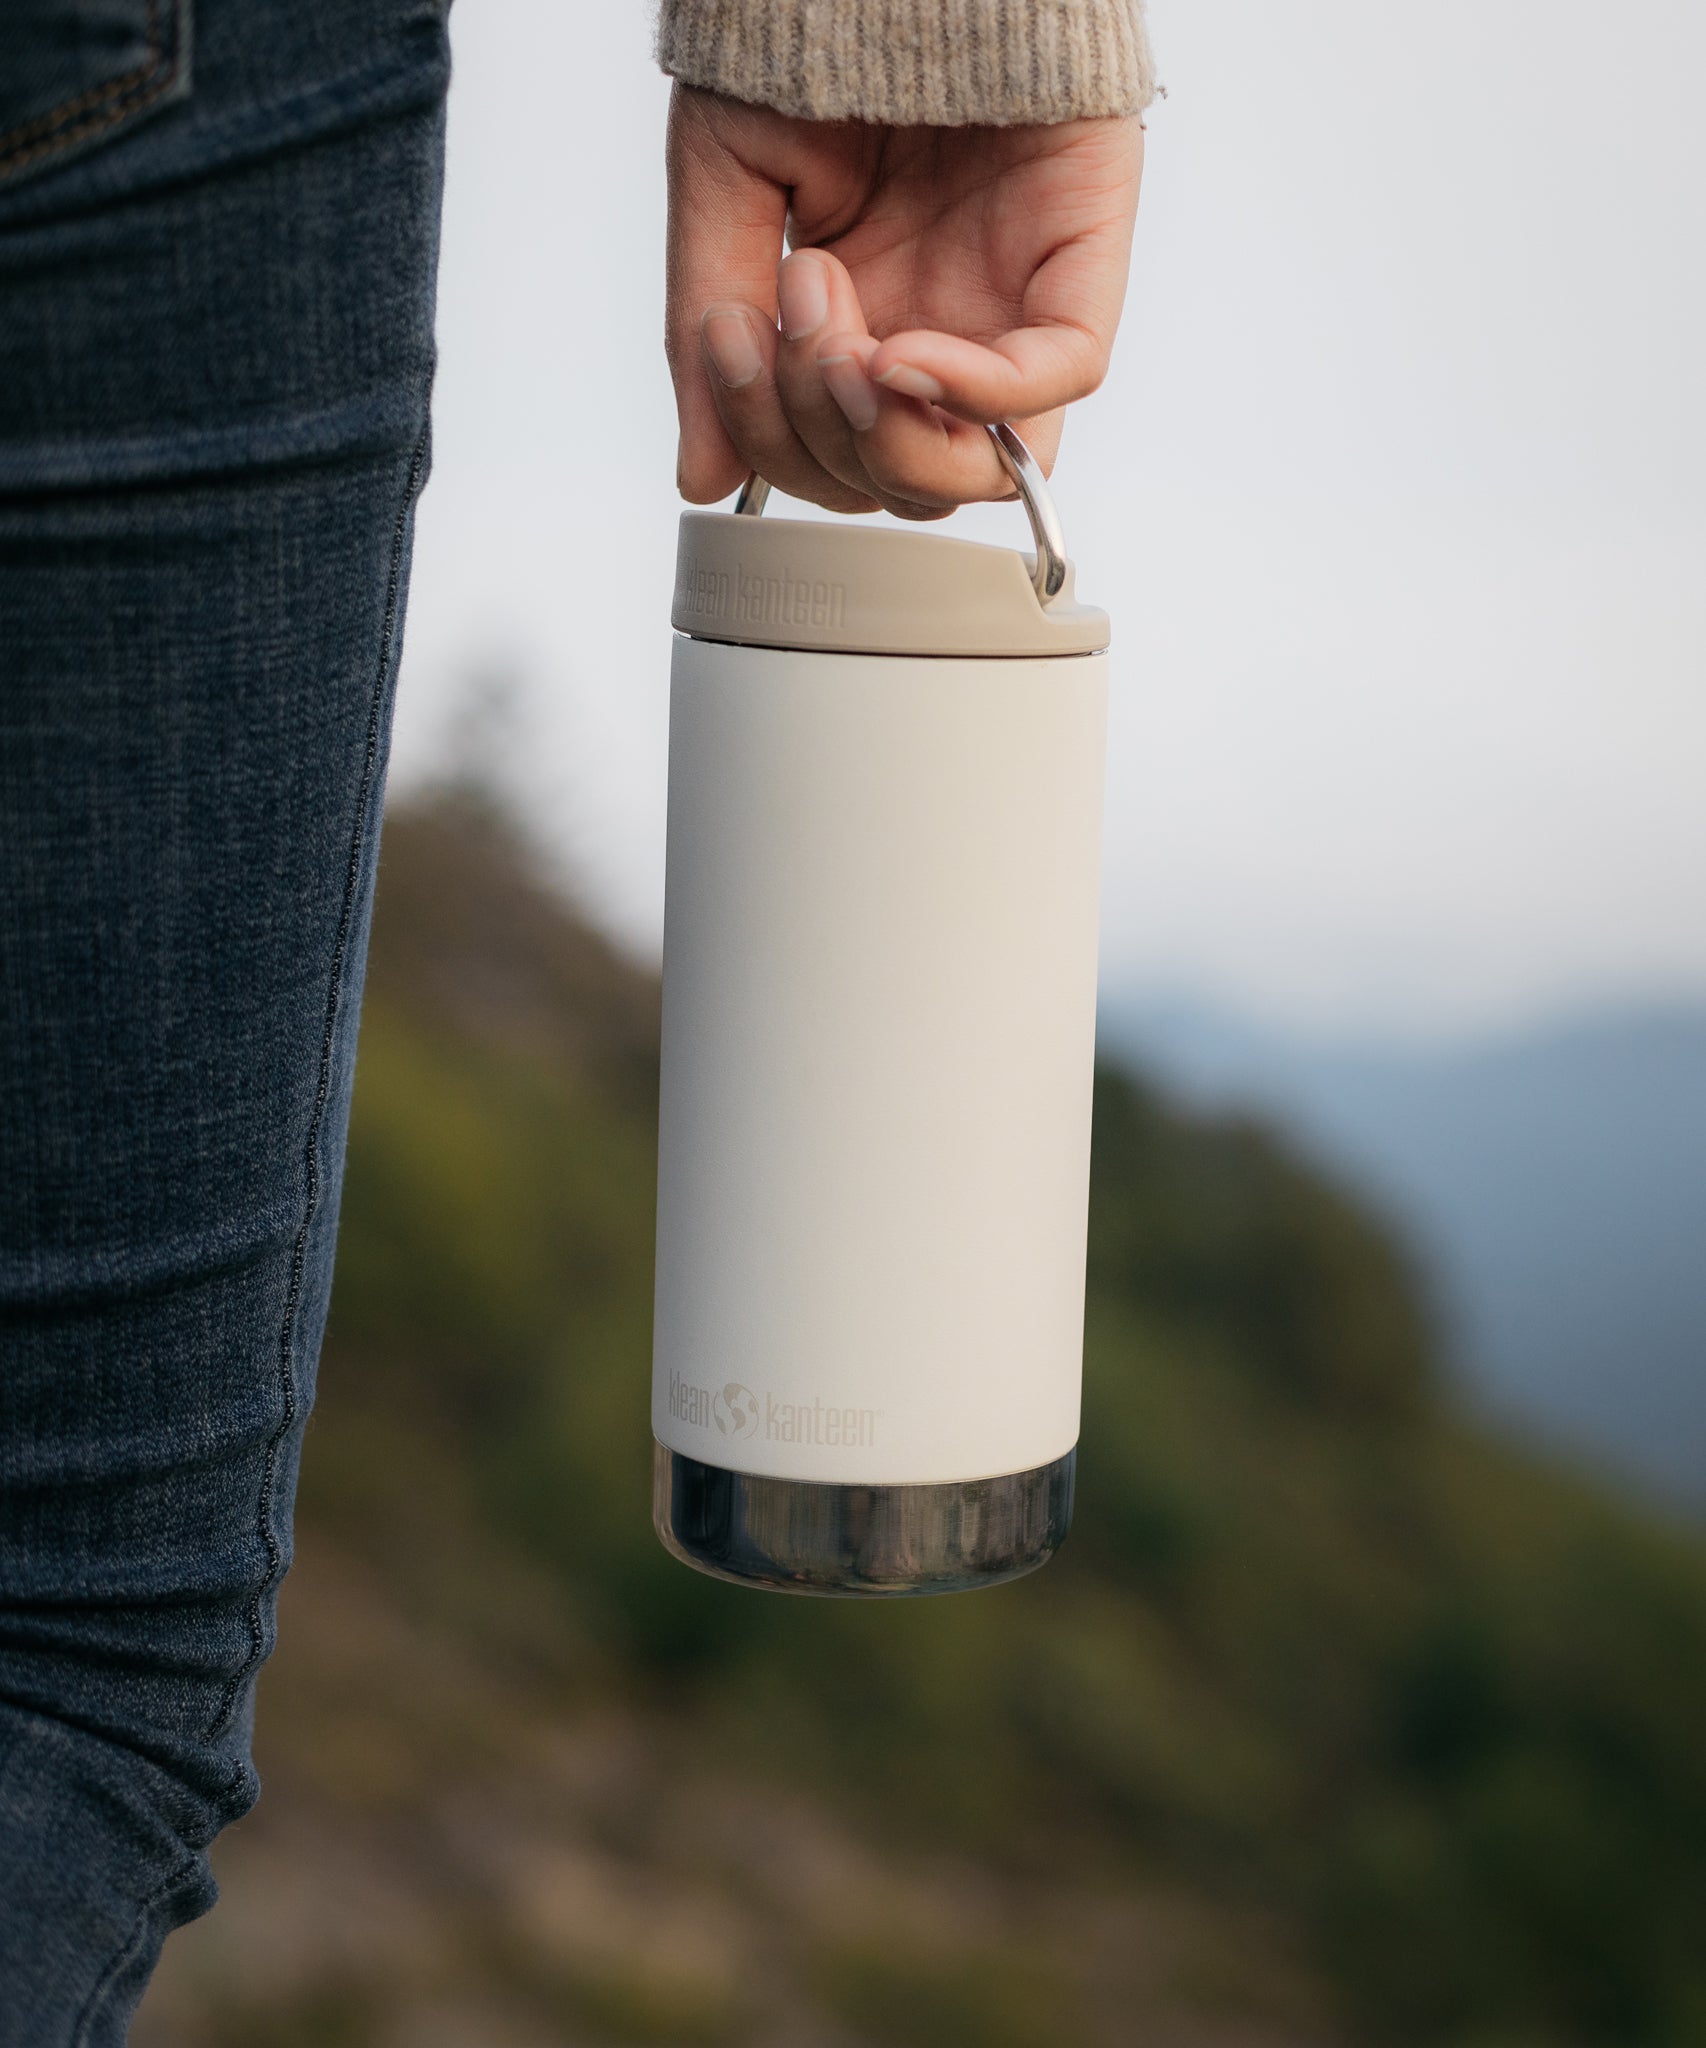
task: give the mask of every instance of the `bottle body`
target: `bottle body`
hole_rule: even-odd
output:
[[[678,637],[672,683],[653,1425],[658,1533],[677,1556],[719,1575],[799,1590],[860,1595],[948,1590],[1016,1575],[1049,1556],[1069,1522],[1080,1388],[1106,657],[954,657],[790,649]]]

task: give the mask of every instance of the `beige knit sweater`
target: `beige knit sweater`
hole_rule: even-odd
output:
[[[855,119],[894,125],[1027,125],[1142,111],[1156,94],[1141,0],[660,0],[657,48],[662,69],[687,83],[814,120]]]

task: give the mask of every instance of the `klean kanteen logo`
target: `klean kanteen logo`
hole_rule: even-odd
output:
[[[737,1381],[712,1389],[688,1383],[673,1369],[669,1377],[666,1406],[669,1417],[740,1442],[756,1435],[773,1442],[862,1448],[874,1445],[878,1410],[814,1401],[810,1403],[782,1401],[770,1394],[758,1395]]]
[[[748,1389],[738,1383],[729,1382],[713,1396],[712,1417],[717,1428],[725,1435],[738,1440],[751,1436],[759,1425],[759,1406],[756,1396]]]
[[[676,616],[751,625],[837,627],[845,624],[846,588],[844,583],[790,575],[786,571],[770,576],[751,574],[737,566],[732,570],[703,568],[693,557],[683,561],[676,593]]]

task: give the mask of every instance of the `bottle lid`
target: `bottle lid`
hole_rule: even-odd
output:
[[[1109,645],[1108,619],[1098,610],[1078,604],[1059,518],[1041,466],[1008,421],[986,426],[993,449],[1027,514],[1037,552],[1030,558],[1002,548],[901,530],[794,521],[760,521],[771,486],[755,474],[743,486],[733,515],[689,513],[682,517],[673,624],[694,637],[746,644],[827,651],[981,657],[1043,657],[1097,652]]]
[[[928,533],[817,520],[763,519],[737,513],[686,512],[681,519],[672,624],[694,638],[790,649],[970,657],[1045,657],[1097,652],[1109,646],[1107,614],[1076,601],[1072,564],[1065,563],[1058,593],[1045,604],[1038,598],[1035,559],[1016,550]]]

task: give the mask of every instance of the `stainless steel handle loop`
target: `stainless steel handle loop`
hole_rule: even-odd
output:
[[[754,472],[749,474],[739,491],[734,508],[735,514],[757,516],[763,513],[772,488],[767,480]]]
[[[1036,556],[1032,579],[1040,604],[1046,608],[1063,589],[1067,565],[1066,545],[1058,513],[1042,470],[1024,441],[1007,422],[990,423],[987,429],[998,456],[1024,506],[1035,542]]]
[[[1000,422],[986,426],[997,455],[1024,506],[1035,543],[1036,557],[1032,580],[1040,604],[1046,608],[1064,588],[1067,564],[1066,546],[1058,512],[1039,464],[1011,424]],[[734,508],[736,514],[755,516],[762,514],[770,494],[770,483],[754,473],[743,483]]]

